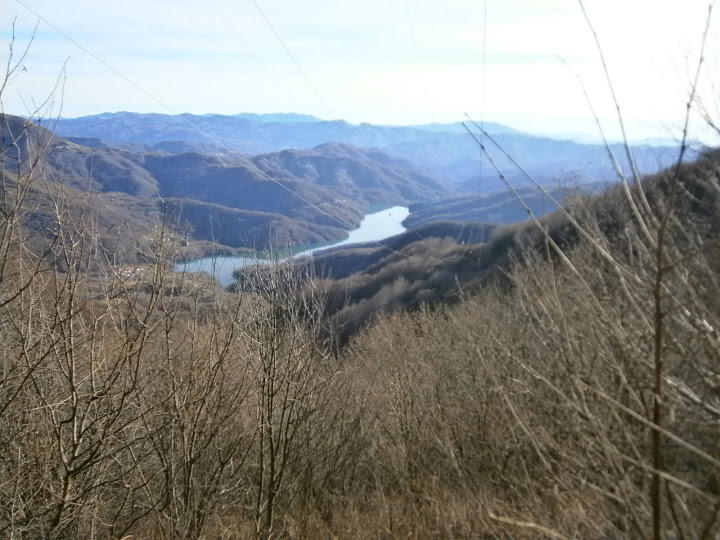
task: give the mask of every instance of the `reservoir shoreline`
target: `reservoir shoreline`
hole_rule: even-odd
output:
[[[335,242],[331,242],[313,246],[299,247],[287,250],[290,254],[287,258],[312,255],[314,252],[345,245],[358,243],[379,241],[403,232],[407,229],[401,224],[409,214],[409,208],[401,206],[396,206],[365,215],[358,228],[350,232],[348,238]],[[216,278],[222,286],[229,286],[233,281],[232,272],[237,268],[253,264],[261,264],[269,260],[260,257],[234,256],[214,256],[177,262],[174,269],[179,272],[206,272]]]

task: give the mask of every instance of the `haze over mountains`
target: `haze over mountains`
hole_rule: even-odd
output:
[[[329,142],[338,142],[364,148],[376,148],[397,154],[447,177],[450,181],[462,182],[479,174],[482,153],[477,143],[460,123],[399,126],[353,124],[340,120],[328,121],[294,113],[260,115],[245,113],[229,116],[211,114],[205,115],[172,115],[120,112],[60,120],[52,125],[61,136],[100,139],[92,141],[78,141],[84,144],[123,143],[137,150],[180,152],[191,150],[217,152],[224,155],[230,151],[248,155],[273,152],[290,148],[307,149]],[[527,171],[542,182],[607,180],[613,176],[606,148],[598,144],[585,144],[530,135],[497,123],[485,122],[484,127]],[[675,157],[674,146],[633,146],[634,156],[641,173],[657,171],[669,165]],[[487,147],[491,155],[509,178],[522,182],[523,177],[493,144],[488,143]],[[621,145],[611,145],[612,149],[625,167],[624,150]],[[482,161],[483,170],[496,177],[486,159]],[[494,182],[487,189],[502,187],[500,183]]]
[[[413,213],[406,222],[408,227],[424,226],[422,237],[446,235],[449,223],[474,223],[484,227],[527,219],[527,211],[516,201],[487,160],[482,160],[478,141],[460,124],[431,124],[419,126],[381,126],[322,120],[302,114],[169,115],[120,112],[46,122],[52,133],[39,126],[25,126],[22,118],[7,116],[2,129],[14,135],[25,129],[27,137],[44,141],[46,176],[68,189],[93,192],[107,209],[106,215],[117,215],[139,233],[128,235],[142,240],[147,234],[152,208],[167,212],[187,235],[197,253],[315,244],[344,238],[369,209],[397,205],[411,206]],[[543,195],[528,185],[527,172],[562,200],[561,186],[581,186],[585,189],[615,179],[606,147],[532,136],[499,124],[485,123],[486,130],[501,149],[485,136],[485,146],[508,180],[518,187],[538,216],[554,208]],[[669,164],[676,155],[676,148],[642,146],[631,149],[641,171],[656,171]],[[509,152],[525,170],[521,172],[504,153]],[[621,163],[624,150],[611,147]],[[130,253],[144,252],[136,246]],[[474,128],[478,140],[483,136]]]
[[[19,117],[4,116],[2,135],[7,141],[21,133],[28,144],[17,145],[19,149],[44,147],[45,178],[70,190],[94,193],[112,207],[116,202],[115,194],[120,194],[126,221],[133,224],[148,221],[147,203],[162,210],[169,209],[174,220],[188,224],[190,239],[217,243],[228,248],[260,248],[317,243],[344,238],[349,230],[357,227],[366,208],[379,205],[406,205],[414,201],[437,199],[454,191],[438,175],[415,166],[403,158],[374,150],[363,150],[343,144],[325,144],[309,150],[287,150],[279,153],[263,154],[247,160],[234,155],[204,154],[197,152],[170,153],[164,150],[140,151],[120,145],[103,144],[84,138],[69,141]]]
[[[65,138],[16,116],[0,117],[0,186],[0,342],[4,347],[0,437],[0,483],[10,493],[0,528],[27,538],[286,537],[516,537],[518,528],[484,524],[488,511],[511,512],[523,523],[545,522],[566,537],[649,538],[649,476],[658,447],[668,456],[666,472],[685,484],[667,492],[687,510],[686,524],[711,516],[705,531],[719,531],[716,467],[698,460],[696,449],[717,462],[720,304],[715,293],[720,273],[720,150],[706,150],[695,160],[593,196],[567,196],[563,187],[545,189],[568,204],[560,211],[534,188],[517,185],[524,207],[507,190],[459,193],[464,185],[391,152],[335,142],[244,157],[230,153],[179,152]],[[203,272],[182,272],[178,260],[197,253],[301,243],[344,236],[373,205],[409,204],[409,231],[377,241],[331,248],[311,257],[238,268],[228,288]],[[281,517],[260,532],[258,511],[273,495],[268,455],[277,457],[284,495],[274,500]],[[667,445],[648,446],[648,423],[668,426]],[[390,511],[411,528],[372,527]],[[678,407],[665,424],[656,418],[666,402]],[[666,387],[653,391],[659,361]],[[476,184],[485,187],[493,179],[486,171]],[[630,528],[635,510],[645,521]],[[199,522],[180,529],[187,515]],[[540,220],[521,220],[548,211]]]
[[[18,0],[6,30],[5,78],[0,88],[0,538],[63,540],[495,539],[720,539],[720,145],[720,137],[720,98],[712,61],[720,33],[715,2],[471,2],[269,2],[96,2],[89,6],[39,0]],[[683,140],[603,145],[586,137],[549,134],[586,129],[595,119],[612,139],[619,131],[653,137],[682,132]],[[415,124],[401,122],[459,121],[464,114],[507,122]],[[114,110],[171,110],[225,114],[139,114]],[[300,112],[234,114],[238,109]]]

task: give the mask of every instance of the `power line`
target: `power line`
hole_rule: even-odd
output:
[[[481,72],[481,116],[480,120],[481,130],[481,137],[480,142],[482,147],[484,140],[484,124],[485,102],[485,83],[486,61],[487,24],[487,0],[484,0],[483,27],[482,59]],[[481,156],[479,167],[478,191],[482,199],[483,162],[483,156]]]
[[[335,116],[312,83],[292,53],[273,26],[268,18],[260,7],[256,0],[252,0],[252,2],[286,52],[308,85],[312,90],[323,107],[330,117],[331,120],[335,119]]]
[[[236,32],[237,28],[230,19],[233,16],[229,13],[224,13],[221,11],[213,0],[205,0],[212,8],[216,15],[216,19],[218,23],[224,26],[226,30],[233,34],[233,38],[238,40],[242,45],[248,45],[247,41],[243,40]],[[292,102],[297,103],[296,97],[291,95],[273,76],[260,69],[258,74],[260,75],[273,85],[288,101],[288,103]]]
[[[235,158],[246,165],[266,179],[275,183],[315,210],[339,224],[342,229],[353,230],[352,225],[345,222],[324,210],[316,204],[308,200],[298,193],[269,175],[252,162],[241,155],[184,116],[180,115],[176,111],[123,74],[118,70],[92,52],[28,6],[21,0],[15,1],[22,6],[69,41],[114,73],[130,84],[173,115],[186,123],[213,142],[224,149]],[[415,258],[416,256],[402,253],[377,241],[372,242],[393,253],[410,258]],[[289,55],[291,52],[286,48]],[[317,92],[318,98],[322,100]],[[296,62],[297,67],[302,71]]]
[[[297,198],[331,218],[344,227],[349,227],[349,225],[324,211],[317,206],[277,180],[273,178],[263,171],[253,163],[236,152],[194,123],[151,94],[146,90],[105,61],[100,58],[91,51],[68,35],[56,26],[43,17],[20,0],[15,0],[21,5],[60,34],[100,63],[137,89],[176,117],[181,119],[209,139],[223,148],[235,157],[259,173],[265,178],[274,182],[282,187],[297,197]]]
[[[15,1],[29,11],[39,19],[52,28],[68,40],[120,77],[157,103],[174,114],[177,114],[168,106],[163,103],[130,79],[106,62],[97,56],[81,44],[69,36],[20,0]]]

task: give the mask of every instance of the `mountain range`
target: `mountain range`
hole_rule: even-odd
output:
[[[298,114],[176,115],[117,112],[90,116],[55,120],[51,124],[56,133],[65,137],[83,137],[82,144],[112,144],[139,151],[163,150],[175,153],[193,150],[229,156],[236,153],[245,156],[275,152],[287,149],[309,149],[325,143],[342,143],[363,148],[376,148],[402,157],[445,177],[450,181],[459,183],[482,174],[493,179],[486,187],[488,191],[500,187],[495,169],[481,150],[478,142],[461,123],[408,126],[353,124],[340,120],[329,121]],[[560,181],[584,182],[607,180],[615,175],[605,146],[531,135],[497,123],[485,122],[483,126],[486,132],[530,174],[542,183],[555,184]],[[640,173],[652,173],[670,165],[677,156],[677,149],[674,145],[652,146],[645,144],[632,147],[634,158]],[[507,177],[515,182],[526,183],[525,175],[489,139],[485,138],[488,153]],[[622,144],[610,145],[620,165],[628,174],[630,170]],[[470,124],[478,140],[482,137],[478,127]],[[697,155],[690,152],[688,160]]]
[[[102,144],[94,138],[67,139],[18,117],[4,115],[1,128],[3,140],[17,139],[19,144],[11,146],[2,158],[23,163],[31,161],[33,150],[42,148],[43,179],[66,189],[77,201],[85,191],[98,195],[109,208],[122,201],[125,222],[138,225],[150,221],[148,205],[162,212],[167,211],[191,240],[220,244],[220,249],[257,248],[318,243],[345,238],[348,231],[357,227],[366,209],[375,206],[406,205],[414,201],[438,199],[455,191],[439,175],[423,169],[398,156],[375,150],[366,150],[339,143],[325,144],[306,150],[288,150],[247,158],[237,155],[192,152],[173,153],[157,149],[150,151],[118,145]],[[35,212],[42,215],[44,206]]]
[[[43,123],[54,132],[9,114],[3,118],[3,137],[19,133],[35,141],[43,141],[45,176],[67,189],[97,194],[107,208],[106,215],[117,215],[143,233],[128,236],[146,240],[151,208],[165,213],[190,240],[195,254],[314,244],[345,238],[369,209],[395,205],[411,206],[412,213],[405,224],[409,227],[458,222],[496,225],[526,219],[528,213],[507,190],[505,182],[511,182],[538,216],[551,210],[546,199],[529,186],[528,176],[549,187],[559,199],[568,187],[580,186],[586,190],[597,184],[596,178],[613,179],[608,152],[624,157],[624,149],[536,137],[499,124],[485,123],[486,134],[470,135],[463,124],[432,124],[417,126],[381,126],[322,120],[302,114],[170,115],[119,112]],[[640,171],[659,170],[675,158],[676,148],[642,146],[631,148]],[[488,149],[489,158],[481,159],[480,142]],[[490,158],[503,173],[505,180],[490,165]],[[127,250],[133,254],[148,251],[138,247]],[[437,226],[426,229],[437,236],[440,230]]]

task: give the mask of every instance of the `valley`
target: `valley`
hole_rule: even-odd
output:
[[[406,207],[395,206],[365,215],[358,228],[351,231],[345,240],[317,245],[312,247],[302,246],[291,249],[282,247],[275,253],[260,252],[253,256],[217,256],[206,257],[189,261],[182,261],[176,264],[175,270],[179,272],[205,272],[216,278],[221,286],[229,286],[234,282],[233,273],[235,269],[250,265],[271,263],[299,257],[308,256],[332,248],[356,243],[377,242],[406,231],[403,222],[410,212]]]
[[[315,0],[59,2],[51,0],[16,0],[3,3],[3,80],[0,86],[0,537],[15,540],[255,540],[720,539],[720,161],[719,6],[712,0],[608,2]]]
[[[191,240],[192,255],[239,254],[252,249],[272,249],[341,240],[357,227],[368,207],[413,204],[408,227],[439,221],[506,223],[525,220],[528,214],[512,196],[470,136],[457,124],[436,124],[424,126],[377,126],[324,121],[301,115],[170,116],[153,114],[112,113],[52,121],[55,132],[51,137],[39,125],[30,129],[33,139],[48,141],[43,159],[50,177],[68,188],[96,193],[112,208],[116,192],[128,213],[125,223],[134,228],[148,217],[131,209],[153,204]],[[606,164],[607,150],[600,145],[580,144],[531,136],[495,123],[487,126],[503,149],[491,148],[493,160],[538,214],[554,210],[542,194],[531,185],[529,177],[557,194],[598,190],[614,181],[612,171]],[[675,148],[641,146],[632,148],[639,171],[654,172],[671,163]],[[4,130],[21,132],[22,119],[10,119]],[[508,161],[505,152],[514,154],[523,171]],[[609,147],[617,155],[620,148]]]
[[[309,132],[306,124],[322,123],[320,133],[369,133],[380,145],[399,133],[419,144],[393,142],[404,153],[314,138],[310,147],[272,148],[270,126],[262,153],[244,155],[207,142],[160,138],[188,136],[167,127],[166,118],[101,114],[102,129],[66,136],[18,116],[2,115],[0,226],[0,336],[4,345],[0,385],[0,488],[9,505],[0,503],[0,532],[28,538],[399,538],[517,537],[518,527],[556,537],[645,537],[652,528],[655,469],[668,481],[664,503],[682,503],[683,517],[660,513],[665,527],[688,534],[698,524],[717,533],[717,394],[720,312],[716,293],[720,268],[720,156],[717,149],[675,150],[677,162],[665,169],[660,147],[652,174],[636,178],[594,175],[605,166],[581,162],[600,148],[573,154],[572,143],[531,140],[521,134],[532,170],[493,175],[484,164],[430,158],[451,127],[381,128],[325,124],[306,116],[238,117],[238,125],[287,123],[287,135]],[[148,119],[164,127],[144,133]],[[243,138],[228,128],[226,143]],[[567,160],[552,157],[554,143]]]

